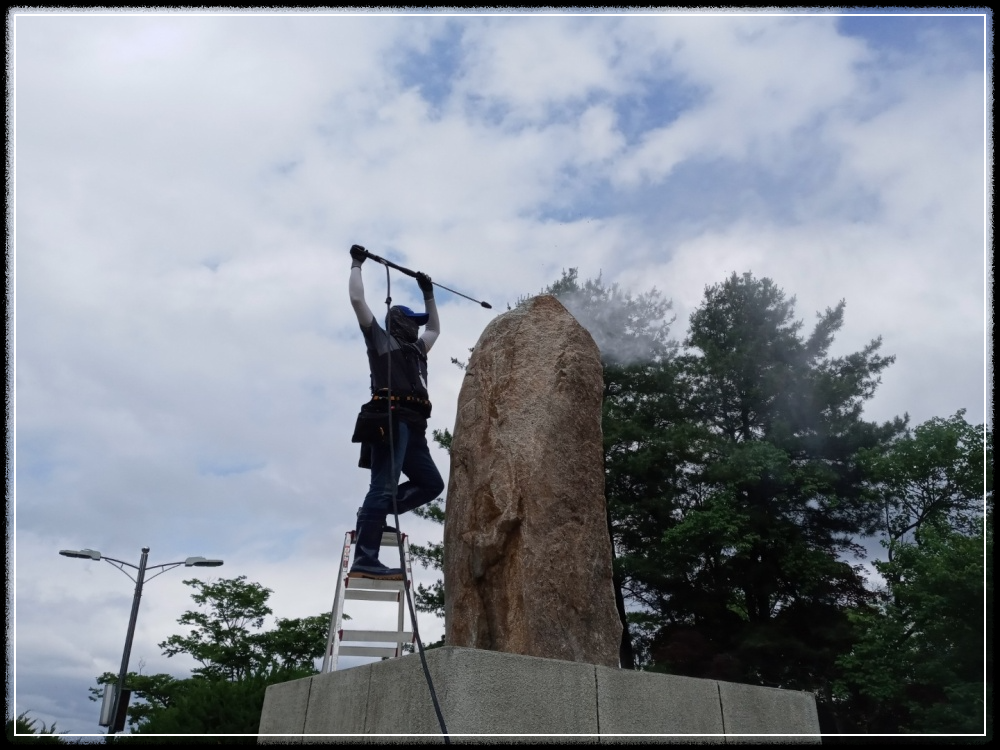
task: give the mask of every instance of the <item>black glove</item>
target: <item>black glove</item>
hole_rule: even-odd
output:
[[[423,293],[425,300],[433,298],[433,286],[431,278],[422,272],[418,272],[416,275],[416,279],[419,287]]]
[[[353,260],[352,267],[355,265],[359,266],[368,258],[367,252],[364,247],[356,244],[350,248],[350,254]]]

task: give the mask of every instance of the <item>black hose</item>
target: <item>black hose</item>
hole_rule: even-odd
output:
[[[388,265],[386,263],[387,289],[386,306],[387,310],[386,331],[389,342],[387,361],[387,404],[389,419],[389,441],[390,463],[389,482],[391,483],[392,505],[396,531],[397,545],[403,578],[403,584],[414,633],[423,670],[439,725],[446,745],[450,744],[447,728],[436,694],[427,664],[422,641],[419,634],[410,583],[408,578],[399,520],[397,497],[398,485],[398,477],[395,470],[394,431],[391,391],[391,364],[392,358],[391,335],[391,284]]]

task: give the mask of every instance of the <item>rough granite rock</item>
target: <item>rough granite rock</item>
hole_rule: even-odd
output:
[[[460,393],[452,446],[444,541],[445,644],[618,667],[621,626],[613,593],[610,543],[605,505],[601,419],[603,381],[599,350],[592,338],[554,296],[542,295],[493,320],[485,330],[471,356]]]

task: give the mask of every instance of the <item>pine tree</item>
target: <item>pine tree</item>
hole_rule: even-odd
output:
[[[843,322],[844,302],[822,314],[808,337],[801,335],[802,322],[794,320],[794,303],[770,279],[757,279],[748,273],[707,288],[703,303],[692,316],[684,353],[677,360],[676,385],[685,446],[663,456],[666,463],[676,461],[674,481],[656,516],[648,518],[633,553],[647,552],[642,568],[632,570],[630,585],[648,612],[642,640],[652,667],[672,672],[787,688],[827,691],[834,658],[849,646],[854,632],[845,612],[869,598],[859,566],[847,562],[863,553],[856,539],[872,518],[858,452],[881,445],[904,428],[901,418],[879,426],[861,419],[863,403],[874,394],[881,373],[894,359],[880,356],[878,338],[856,354],[833,358],[827,352]]]

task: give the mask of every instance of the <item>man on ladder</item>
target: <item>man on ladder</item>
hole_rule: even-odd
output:
[[[431,408],[427,387],[427,354],[439,336],[440,326],[431,279],[423,273],[415,274],[425,301],[426,313],[417,313],[404,306],[392,306],[386,317],[386,330],[379,325],[365,300],[361,267],[369,254],[362,246],[354,245],[351,249],[352,265],[349,284],[350,299],[366,342],[370,368],[372,400],[362,408],[358,425],[367,414],[374,426],[380,423],[385,429],[356,429],[354,440],[362,443],[362,466],[371,466],[371,485],[357,516],[355,559],[348,575],[383,580],[402,580],[402,568],[385,566],[378,559],[383,532],[396,530],[386,526],[386,518],[393,510],[394,489],[396,496],[396,512],[400,515],[434,500],[444,489],[443,479],[431,458],[425,432]],[[401,471],[409,480],[397,487]],[[420,326],[426,329],[418,335]]]

